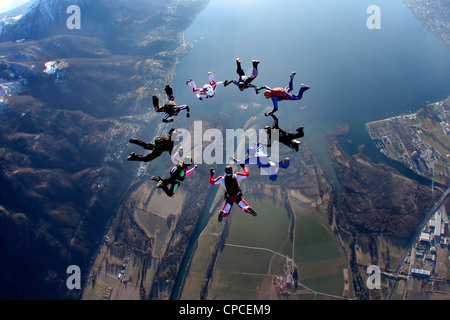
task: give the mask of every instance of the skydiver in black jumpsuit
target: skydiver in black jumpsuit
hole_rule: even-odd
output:
[[[178,135],[173,127],[168,133],[168,134],[157,137],[154,141],[154,143],[148,143],[139,139],[131,138],[129,142],[140,146],[146,150],[151,150],[152,152],[146,155],[135,154],[134,152],[130,154],[127,158],[128,161],[138,161],[149,162],[159,157],[162,153],[167,151],[171,154],[174,147],[174,140],[176,140]]]
[[[296,129],[296,133],[288,133],[284,130],[280,129],[278,124],[279,122],[278,118],[273,114],[270,114],[274,120],[272,127],[266,126],[265,129],[268,135],[268,142],[267,147],[271,147],[272,142],[271,129],[275,129],[279,130],[279,141],[293,150],[297,152],[298,152],[299,146],[302,143],[296,139],[304,137],[304,134],[303,127],[300,127]]]
[[[261,63],[257,60],[252,60],[252,65],[253,67],[251,75],[249,76],[246,75],[242,68],[240,59],[238,58],[236,59],[237,69],[237,73],[239,76],[239,80],[235,81],[235,80],[228,81],[228,80],[224,81],[224,85],[225,87],[232,83],[234,83],[237,87],[238,85],[239,90],[242,91],[248,88],[254,88],[257,94],[261,88],[257,88],[256,86],[251,83],[258,75],[258,64]]]
[[[166,85],[164,89],[168,97],[168,101],[164,106],[159,105],[159,99],[157,95],[153,95],[153,104],[155,112],[165,112],[162,122],[166,123],[173,122],[173,119],[167,120],[171,117],[176,116],[183,110],[187,110],[187,117],[190,118],[190,110],[189,106],[185,105],[177,106],[175,102],[174,103],[175,95],[173,94],[173,90],[170,85]]]

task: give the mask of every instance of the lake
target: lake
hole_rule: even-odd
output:
[[[347,146],[349,152],[355,152],[360,144],[365,144],[369,154],[376,162],[383,161],[365,129],[364,123],[407,112],[414,112],[428,102],[446,98],[450,93],[450,51],[440,44],[437,38],[425,29],[401,0],[377,1],[355,0],[284,0],[275,2],[267,0],[212,0],[187,31],[185,37],[195,45],[190,52],[179,64],[174,85],[177,101],[191,105],[193,117],[214,117],[227,100],[272,105],[262,94],[256,95],[252,89],[241,93],[234,85],[219,88],[215,97],[208,101],[198,101],[185,82],[189,79],[194,79],[199,87],[207,82],[207,73],[213,69],[216,73],[216,81],[237,79],[235,58],[240,57],[244,71],[250,68],[252,59],[260,60],[259,75],[253,84],[274,87],[287,85],[290,73],[295,70],[294,92],[297,92],[301,83],[309,84],[311,88],[300,102],[281,102],[277,113],[282,128],[297,128],[300,124],[305,126],[305,140],[328,171],[332,170],[323,134],[328,130],[348,123],[351,129],[348,139],[353,142],[353,146]],[[365,24],[370,15],[365,10],[374,3],[381,8],[381,29],[369,30]],[[241,125],[243,119],[237,119],[236,124]],[[264,120],[263,112],[258,116]]]

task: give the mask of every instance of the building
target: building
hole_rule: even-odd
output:
[[[424,277],[430,277],[431,275],[431,271],[427,270],[421,269],[412,268],[411,270],[413,275]]]
[[[429,233],[424,231],[424,232],[421,233],[419,240],[420,242],[428,244],[430,243],[432,239],[432,235]]]

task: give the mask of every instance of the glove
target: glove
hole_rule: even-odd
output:
[[[195,165],[194,168],[196,171],[198,169],[198,165]]]

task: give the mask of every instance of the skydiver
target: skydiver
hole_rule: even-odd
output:
[[[293,82],[296,72],[291,72],[289,85],[285,88],[277,87],[272,89],[272,88],[266,86],[258,89],[258,90],[266,89],[264,96],[268,99],[272,99],[274,108],[271,112],[265,114],[266,117],[278,111],[278,101],[289,100],[301,100],[304,92],[311,87],[302,83],[298,95],[291,95],[290,93],[293,89]]]
[[[239,80],[237,81],[233,80],[229,81],[228,80],[224,82],[224,86],[228,86],[229,84],[234,83],[239,89],[241,91],[251,87],[255,89],[256,93],[258,93],[261,88],[258,89],[256,86],[251,83],[258,75],[258,64],[261,62],[257,60],[252,60],[252,63],[253,67],[252,72],[250,76],[245,75],[245,73],[242,68],[240,59],[238,58],[236,59],[237,69],[237,73],[239,76]]]
[[[184,179],[195,171],[199,167],[195,164],[194,168],[187,170],[192,164],[192,157],[185,157],[182,161],[179,157],[179,152],[183,149],[178,150],[173,157],[173,161],[177,163],[174,167],[171,168],[170,173],[170,177],[167,179],[163,179],[159,176],[152,176],[150,180],[157,181],[157,188],[161,188],[167,195],[167,196],[172,197],[175,193],[180,184]]]
[[[215,178],[214,176],[215,170],[212,168],[210,172],[210,183],[214,185],[221,184],[224,186],[225,192],[225,203],[218,215],[218,221],[221,222],[223,218],[228,216],[234,203],[235,203],[245,212],[255,216],[257,215],[256,211],[250,206],[246,202],[242,197],[242,192],[239,184],[239,180],[249,177],[249,172],[245,165],[241,164],[240,166],[242,167],[244,172],[238,172],[235,174],[233,174],[233,170],[231,166],[227,166],[225,169],[225,175]]]
[[[266,176],[269,176],[269,180],[276,181],[278,176],[277,172],[279,168],[287,169],[290,164],[290,159],[286,158],[281,161],[274,160],[269,157],[264,151],[264,146],[258,144],[256,149],[252,147],[250,147],[247,152],[248,156],[245,160],[232,159],[236,163],[253,164],[257,164],[260,169],[261,167]]]
[[[167,120],[169,118],[173,116],[177,116],[182,110],[187,110],[187,118],[191,117],[190,116],[190,110],[189,106],[185,105],[177,106],[174,101],[175,97],[173,90],[170,85],[166,85],[164,89],[168,97],[169,102],[162,106],[159,105],[159,98],[155,95],[153,95],[153,104],[155,112],[164,112],[166,113],[163,118],[162,122],[166,123],[173,122],[173,119]]]
[[[146,155],[135,154],[133,151],[127,158],[128,161],[138,161],[149,162],[159,157],[162,153],[167,151],[171,154],[174,147],[174,140],[177,140],[178,134],[175,129],[172,128],[166,135],[159,136],[155,139],[153,143],[148,143],[139,139],[131,138],[129,142],[140,146],[146,150],[151,150],[152,152]]]
[[[270,114],[274,120],[272,127],[266,126],[265,129],[267,133],[268,137],[268,142],[267,147],[271,147],[272,142],[272,138],[271,134],[273,129],[279,130],[279,138],[278,136],[279,141],[293,150],[298,152],[299,146],[302,143],[296,139],[304,137],[304,131],[302,126],[296,129],[296,133],[288,133],[284,130],[280,129],[278,124],[279,122],[278,118],[274,114]]]
[[[197,97],[200,101],[204,98],[210,98],[214,97],[217,87],[217,85],[222,84],[225,82],[223,81],[215,82],[214,75],[215,77],[215,75],[214,71],[209,71],[211,72],[208,72],[209,83],[204,85],[202,88],[198,88],[195,83],[193,79],[188,80],[186,84],[192,88],[194,93],[197,93]]]

